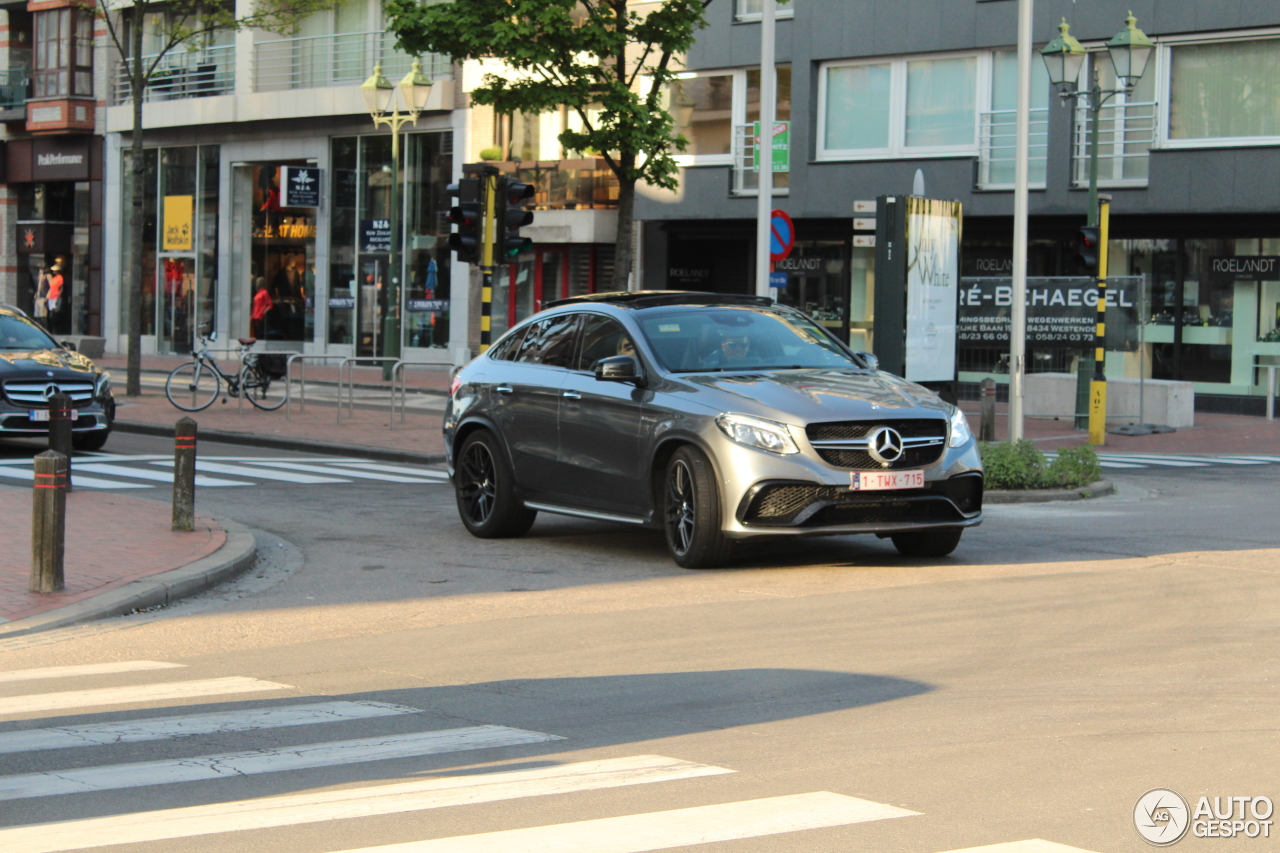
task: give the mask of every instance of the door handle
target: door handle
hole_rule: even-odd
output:
[[[512,386],[506,385],[500,385],[495,388],[496,392],[501,394],[508,395],[512,394],[514,390]]]
[[[573,391],[565,391],[561,394],[563,398],[571,400],[581,400],[581,394],[577,392]]]

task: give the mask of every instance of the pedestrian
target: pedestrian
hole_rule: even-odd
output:
[[[62,306],[64,282],[62,270],[61,258],[57,258],[50,269],[50,273],[47,279],[48,329],[54,332],[54,325],[60,325],[58,320]]]
[[[251,336],[261,339],[266,339],[266,315],[273,308],[274,304],[262,278],[258,278],[255,287],[255,293],[252,301],[251,314]]]
[[[33,313],[36,320],[43,328],[48,329],[49,325],[48,295],[49,275],[47,268],[42,261],[39,270]]]

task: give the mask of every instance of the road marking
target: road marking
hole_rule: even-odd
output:
[[[381,473],[362,471],[344,468],[343,472],[344,476],[388,482],[413,483],[431,483],[439,481],[422,477],[411,477]],[[251,463],[254,467],[261,466],[324,474],[335,474],[333,468],[328,468],[317,465],[291,462],[269,461],[255,461]]]
[[[133,488],[152,488],[146,485],[107,480],[83,476],[77,470],[73,475],[73,483],[75,487],[106,489]],[[25,464],[29,467],[16,467],[5,465],[0,465],[0,477],[30,481],[34,480],[30,462]]]
[[[0,698],[0,715],[21,714],[107,705],[138,704],[155,701],[289,689],[293,689],[291,685],[244,677],[235,676],[222,678],[49,693],[23,695]]]
[[[0,829],[0,848],[7,853],[48,853],[97,847],[106,839],[113,845],[181,838],[360,817],[395,814],[464,805],[670,781],[730,773],[727,769],[658,756],[640,756],[527,769],[419,780],[369,787],[304,793],[47,824]]]
[[[1208,467],[1210,463],[1206,462],[1195,462],[1152,457],[1139,460],[1132,456],[1114,457],[1098,455],[1101,462],[1104,458],[1110,462],[1121,461],[1134,464],[1174,467]]]
[[[1128,469],[1139,469],[1148,467],[1144,465],[1134,464],[1123,462],[1117,462],[1099,457],[1099,466],[1105,468]]]
[[[1191,462],[1206,464],[1253,465],[1265,464],[1264,462],[1253,460],[1245,460],[1235,457],[1215,456],[1211,457],[1190,455],[1162,454],[1156,455],[1130,454],[1114,454],[1100,453],[1099,457],[1107,456],[1109,458],[1131,462],[1157,462],[1164,460]]]
[[[1038,839],[1002,843],[977,847],[966,848],[959,850],[947,851],[947,853],[1093,853],[1083,849]]]
[[[218,473],[261,478],[259,479],[306,484],[349,483],[350,479],[344,479],[281,471],[272,471],[241,465],[206,461],[197,459],[196,470]],[[149,464],[173,468],[175,463],[173,459],[159,461],[153,461]],[[167,478],[173,478],[170,473]]]
[[[180,668],[184,668],[183,664],[153,661],[125,661],[112,663],[62,666],[6,671],[0,671],[0,683],[106,674]]]
[[[333,462],[334,467],[353,468],[396,474],[402,474],[442,479],[448,479],[448,473],[442,470],[416,469],[373,463],[360,462]]]
[[[336,701],[323,703],[121,721],[108,723],[38,729],[0,733],[0,754],[162,740],[201,735],[232,733],[264,729],[317,724],[404,714],[420,713],[419,709],[385,703]]]
[[[461,751],[563,740],[559,736],[501,726],[486,725],[462,728],[254,750],[182,759],[171,759],[24,774],[0,777],[0,800],[9,800],[254,775]]]
[[[915,815],[920,813],[829,792],[815,792],[722,804],[575,822],[349,850],[344,853],[506,853],[537,850],[541,853],[637,853],[723,841],[727,841]]]
[[[73,483],[79,485],[78,471],[87,471],[91,473],[106,474],[131,478],[169,483],[173,483],[173,474],[164,472],[140,469],[109,463],[90,462],[92,463],[73,463]],[[208,487],[243,486],[254,485],[247,482],[196,475],[194,479],[197,486]]]

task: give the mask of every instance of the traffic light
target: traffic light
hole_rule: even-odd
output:
[[[457,204],[451,207],[448,213],[448,220],[457,227],[457,231],[449,235],[448,246],[455,252],[458,261],[471,264],[478,264],[480,260],[484,213],[484,204],[482,196],[483,179],[472,177],[462,178],[457,184],[449,185],[446,192],[457,199]]]
[[[497,232],[494,249],[496,264],[515,259],[520,253],[532,250],[533,240],[520,236],[520,228],[533,222],[535,214],[523,208],[523,203],[535,196],[535,186],[520,182],[512,178],[500,177],[496,185],[497,203],[496,215],[497,225]]]
[[[1081,235],[1079,244],[1078,253],[1083,263],[1094,276],[1098,275],[1100,239],[1100,228],[1096,226],[1083,226],[1080,230]]]

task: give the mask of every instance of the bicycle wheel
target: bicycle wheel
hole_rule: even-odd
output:
[[[270,411],[278,409],[285,403],[286,381],[273,379],[265,373],[257,362],[250,365],[245,365],[240,374],[241,388],[246,398],[257,408]]]
[[[220,381],[216,372],[209,366],[196,362],[192,362],[180,366],[170,373],[165,385],[166,396],[175,407],[185,411],[200,411],[211,405],[219,397]]]

